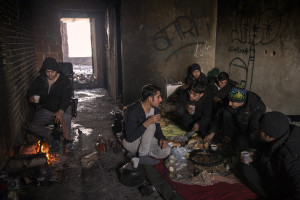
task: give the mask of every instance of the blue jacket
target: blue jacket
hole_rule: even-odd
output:
[[[128,106],[125,115],[123,122],[123,134],[121,138],[125,138],[128,142],[133,142],[144,134],[146,128],[143,124],[146,120],[146,115],[143,108],[142,107],[141,101],[138,101]],[[162,131],[159,123],[156,123],[156,130],[155,135],[154,135],[157,140],[164,139],[165,139],[165,137],[162,133]],[[160,109],[156,108],[155,108],[155,114]]]

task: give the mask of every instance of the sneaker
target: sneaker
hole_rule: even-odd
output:
[[[148,156],[139,156],[139,163],[145,165],[155,165],[159,163],[161,161],[152,158]]]
[[[73,147],[72,143],[66,143],[64,146],[65,153],[69,153],[73,152]]]

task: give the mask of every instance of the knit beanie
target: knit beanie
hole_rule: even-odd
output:
[[[190,66],[190,71],[191,73],[196,70],[199,70],[201,73],[201,68],[199,64],[195,63]]]
[[[289,128],[289,121],[287,117],[282,113],[281,112],[273,111],[274,112],[269,112],[264,114],[260,119],[259,122],[259,126],[262,131],[266,133],[265,134],[271,137],[276,139],[281,137],[288,132]]]
[[[212,70],[207,73],[207,77],[217,78],[215,77],[217,77],[219,73],[219,69],[217,68],[213,68]]]
[[[57,62],[54,58],[50,57],[47,57],[44,61],[42,67],[43,70],[49,69],[48,70],[58,71],[59,69],[58,63]]]
[[[237,102],[242,103],[246,101],[247,96],[247,92],[241,85],[237,84],[236,86],[232,88],[229,92],[229,100],[233,102]]]

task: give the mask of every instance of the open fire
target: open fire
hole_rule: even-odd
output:
[[[49,151],[49,146],[47,142],[42,142],[40,139],[39,141],[35,143],[32,145],[24,145],[21,150],[20,153],[20,155],[24,155],[37,154],[43,153],[46,154],[47,162],[49,164],[55,162],[55,158],[54,155],[50,154]]]

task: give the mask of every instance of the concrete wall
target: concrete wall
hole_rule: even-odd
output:
[[[204,0],[200,1],[196,0],[187,1],[163,0],[123,0],[121,3],[121,25],[123,85],[124,103],[128,104],[140,98],[141,87],[148,83],[152,83],[164,88],[166,83],[172,83],[184,80],[187,75],[187,68],[193,63],[198,63],[202,66],[202,71],[206,73],[215,66],[215,46],[216,24],[216,1],[212,0]]]
[[[14,146],[18,145],[23,141],[25,133],[25,128],[28,124],[30,109],[26,97],[26,92],[30,84],[37,72],[35,55],[34,40],[31,24],[32,22],[30,4],[24,1],[2,1],[0,9],[0,95],[0,166],[0,171]]]
[[[299,77],[300,73],[300,28],[299,24],[300,20],[300,2],[296,0],[254,1],[244,1],[231,0],[227,1],[218,1],[218,18],[217,33],[216,56],[216,66],[225,71],[230,72],[231,78],[237,81],[246,81],[247,89],[252,90],[262,97],[265,104],[273,110],[277,110],[292,115],[299,115],[300,111],[300,96],[299,89],[300,81]]]
[[[106,62],[108,73],[107,79],[108,85],[108,89],[112,98],[118,102],[122,102],[122,66],[121,68],[122,61],[120,60],[121,56],[120,37],[120,16],[119,18],[120,4],[116,1],[111,1],[106,10],[105,19],[105,30],[108,32],[106,40],[107,44],[106,49]]]

